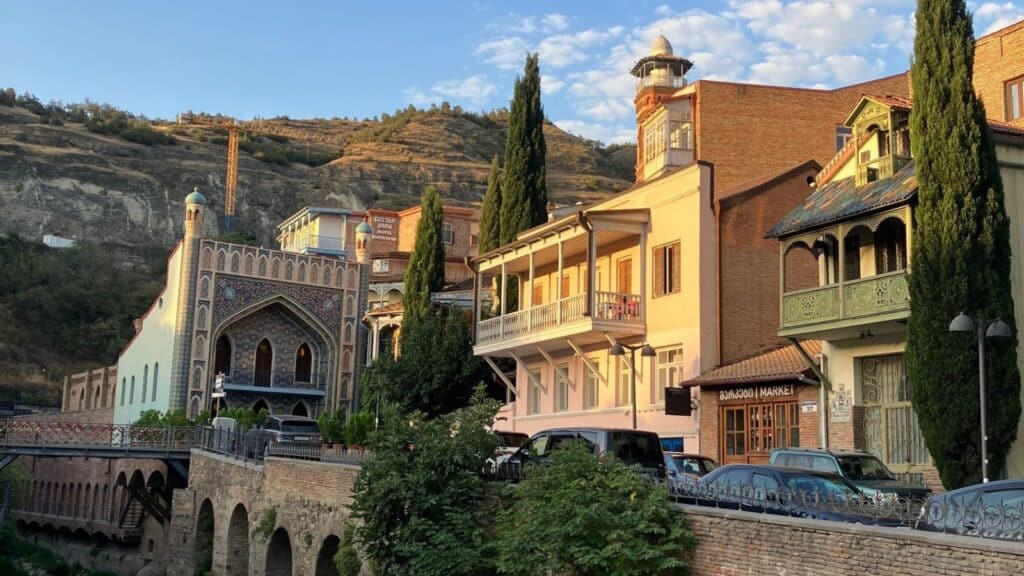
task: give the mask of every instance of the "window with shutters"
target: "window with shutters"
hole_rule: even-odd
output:
[[[569,293],[570,285],[570,277],[567,275],[563,275],[561,282],[561,298],[566,298],[570,296],[570,291]]]
[[[543,285],[533,285],[532,297],[531,306],[538,306],[543,304],[543,300],[544,292]]]
[[[632,293],[632,281],[631,277],[632,273],[632,258],[623,258],[617,261],[617,291],[621,293],[630,294]]]
[[[450,245],[454,243],[454,228],[452,224],[447,222],[443,222],[442,232],[443,238],[443,243],[446,245]]]
[[[681,291],[681,280],[680,241],[653,248],[653,271],[654,275],[653,288],[655,297],[677,293]]]

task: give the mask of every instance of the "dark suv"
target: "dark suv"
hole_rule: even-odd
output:
[[[250,430],[250,435],[270,443],[299,444],[319,445],[321,441],[321,436],[317,421],[307,417],[286,415],[273,415],[268,416],[263,426]]]
[[[786,448],[772,450],[770,458],[770,465],[785,466],[827,472],[838,474],[855,485],[867,496],[873,498],[891,498],[922,500],[928,497],[932,491],[926,486],[901,482],[876,456],[860,451],[805,448]]]
[[[499,467],[499,475],[515,478],[524,465],[530,462],[544,462],[552,451],[564,448],[577,441],[583,441],[598,458],[612,456],[628,465],[635,465],[646,475],[659,479],[666,478],[666,469],[659,437],[655,433],[635,430],[594,428],[559,428],[540,432],[534,435]]]

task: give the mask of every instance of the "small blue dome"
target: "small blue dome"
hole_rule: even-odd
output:
[[[372,234],[372,228],[366,221],[362,221],[355,229],[356,233],[367,234]]]
[[[196,187],[185,199],[186,204],[199,204],[203,205],[207,204],[207,200],[205,196],[199,192]]]

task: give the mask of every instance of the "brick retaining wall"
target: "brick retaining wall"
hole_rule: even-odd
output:
[[[1024,573],[1024,544],[914,531],[908,528],[884,528],[689,506],[678,506],[687,514],[699,544],[691,560],[693,576],[842,576],[901,575],[924,576],[1002,576]]]

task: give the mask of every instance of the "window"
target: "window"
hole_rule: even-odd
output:
[[[126,391],[126,379],[122,378],[121,386],[120,405],[123,406],[125,405]]]
[[[144,370],[142,382],[142,386],[140,402],[145,403],[147,397],[148,383],[148,376],[149,368],[147,363],[144,367]]]
[[[852,128],[847,126],[836,126],[835,134],[836,138],[835,143],[837,152],[843,148],[852,137]]]
[[[538,370],[528,370],[528,379],[530,383],[530,391],[528,401],[528,414],[540,414],[541,394],[541,372]]]
[[[561,298],[568,298],[570,295],[570,278],[568,275],[564,275],[561,280]]]
[[[745,411],[744,407],[725,407],[722,409],[723,415],[722,420],[725,424],[723,431],[724,438],[725,454],[724,463],[729,463],[731,456],[742,456],[746,453],[745,432]]]
[[[471,234],[470,237],[470,246],[477,246],[479,242],[479,238],[478,234]]]
[[[654,270],[654,297],[680,292],[681,287],[680,242],[676,242],[653,248]]]
[[[389,272],[389,265],[390,261],[387,259],[374,259],[372,262],[372,273],[377,274],[383,274]]]
[[[1024,75],[1006,83],[1005,93],[1006,111],[1006,121],[1012,121],[1024,118]]]
[[[682,382],[683,374],[683,351],[681,346],[675,346],[658,350],[656,359],[657,365],[654,394],[652,396],[652,402],[657,403],[664,402],[665,398],[665,388],[675,386]]]
[[[896,218],[890,218],[881,223],[875,233],[875,246],[876,268],[878,274],[895,272],[906,268],[906,259],[905,255],[906,239],[905,224]]]
[[[599,375],[588,367],[586,368],[586,379],[584,383],[584,388],[583,409],[593,409],[598,407],[599,403],[599,394],[600,380]],[[593,358],[589,359],[590,364],[596,368],[599,362]]]
[[[555,401],[554,412],[563,412],[568,410],[569,387],[568,374],[568,364],[561,364],[556,367],[555,372],[555,379],[556,383],[555,392]]]
[[[644,149],[644,157],[645,161],[649,161],[662,154],[665,149],[665,136],[666,122],[663,120],[645,130]]]
[[[454,229],[453,225],[445,221],[442,226],[442,230],[443,244],[450,245],[454,243]]]
[[[618,359],[619,365],[619,375],[616,400],[616,406],[623,406],[631,404],[631,388],[632,382],[631,378],[632,372],[624,357]]]
[[[543,285],[534,285],[533,288],[532,295],[531,306],[538,306],[543,304],[543,298],[544,294]]]
[[[617,291],[624,294],[632,294],[632,282],[631,278],[632,268],[632,262],[631,258],[623,258],[617,261]]]
[[[155,363],[153,371],[152,392],[152,401],[156,402],[157,396],[158,381],[159,369],[159,363]]]
[[[691,138],[691,124],[674,120],[671,124],[670,139],[670,147],[674,149],[692,149]]]
[[[312,356],[309,346],[305,343],[301,344],[296,353],[295,368],[295,381],[305,383],[311,382],[311,376]]]
[[[232,355],[232,347],[231,342],[227,335],[223,334],[217,340],[215,348],[215,364],[214,375],[223,374],[229,377],[231,373]]]
[[[129,400],[129,405],[134,404],[135,382],[135,377],[133,374],[130,381]]]
[[[774,433],[774,448],[800,447],[799,428],[799,419],[800,409],[799,404],[795,402],[790,403],[774,404],[775,415],[774,422],[775,426]]]
[[[930,458],[911,402],[912,394],[911,381],[907,378],[902,354],[882,357],[863,358],[859,360],[860,376],[864,402],[865,451],[878,457],[887,465],[893,467],[929,464]]]

